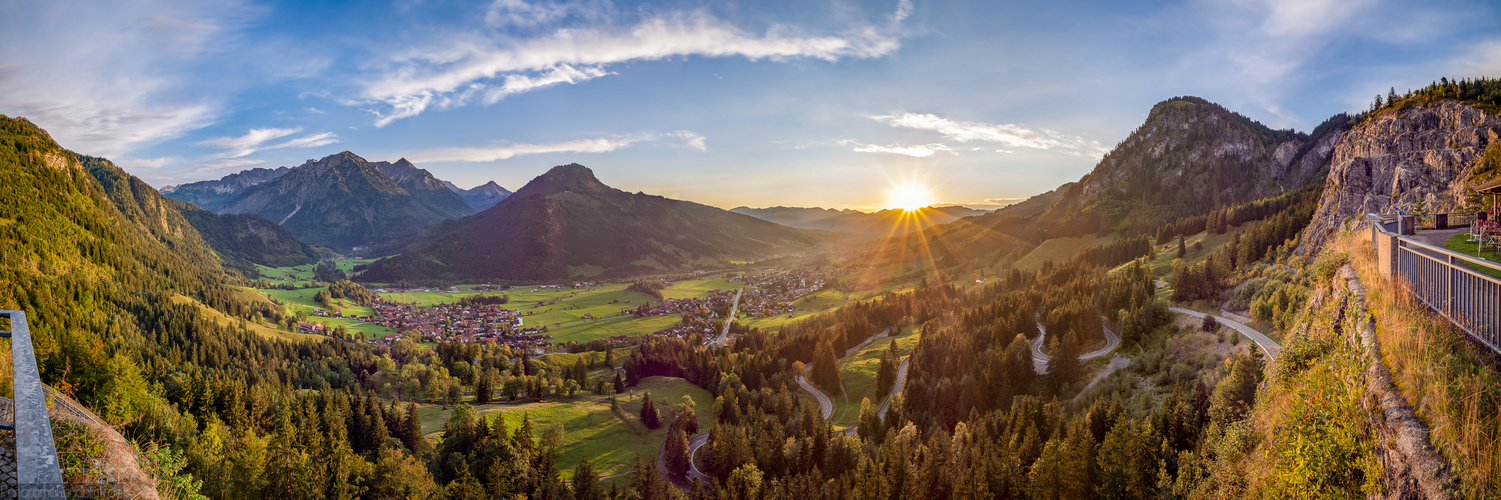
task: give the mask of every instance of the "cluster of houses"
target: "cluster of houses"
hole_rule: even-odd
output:
[[[665,299],[656,303],[649,303],[630,310],[637,316],[646,316],[687,314],[717,317],[714,311],[721,309],[728,309],[734,297],[733,292],[713,291],[709,297],[703,298],[677,298]]]
[[[718,333],[711,326],[707,326],[700,323],[696,323],[686,325],[682,324],[678,324],[666,329],[654,332],[653,335],[665,336],[680,339],[685,339],[694,334],[701,334],[710,337]]]
[[[746,283],[745,291],[739,303],[739,310],[753,317],[768,317],[780,314],[789,314],[797,310],[791,304],[800,298],[823,289],[827,283],[836,283],[839,274],[838,270],[814,268],[799,268],[785,271],[732,277],[729,281]]]
[[[378,297],[369,305],[375,314],[371,316],[345,316],[338,312],[329,313],[321,309],[314,309],[313,315],[342,318],[384,326],[398,332],[416,331],[424,341],[436,342],[451,341],[470,343],[497,343],[513,348],[544,348],[550,344],[550,338],[539,328],[525,328],[523,318],[518,312],[493,305],[464,306],[457,303],[425,307],[395,302]],[[298,323],[299,331],[303,333],[326,334],[326,326],[316,323]],[[403,337],[392,333],[374,341],[380,345],[389,345]]]

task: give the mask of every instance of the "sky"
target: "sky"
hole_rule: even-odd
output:
[[[1419,87],[1442,77],[1501,76],[1501,3],[1467,0],[1227,0],[1063,2],[890,0],[692,1],[387,1],[267,2],[228,0],[0,1],[0,114],[26,117],[74,152],[106,157],[156,187],[215,178],[249,168],[291,166],[347,150],[373,161],[406,159],[464,188],[493,180],[513,191],[554,165],[581,163],[608,185],[722,207],[813,206],[870,210],[887,206],[893,185],[924,188],[937,203],[993,209],[1079,179],[1144,120],[1153,104],[1178,95],[1202,96],[1272,127],[1308,131],[1332,114],[1364,110],[1378,93]]]

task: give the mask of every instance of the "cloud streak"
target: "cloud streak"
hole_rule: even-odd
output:
[[[688,131],[676,131],[669,133],[648,133],[625,136],[593,138],[546,144],[502,143],[477,147],[444,148],[422,151],[407,155],[408,159],[414,162],[489,162],[509,159],[517,156],[552,153],[605,153],[628,147],[638,142],[655,142],[667,140],[678,140],[685,147],[701,151],[707,151],[704,136]]]
[[[197,143],[198,146],[225,149],[223,153],[210,156],[206,159],[242,158],[260,151],[290,148],[306,148],[322,146],[339,142],[336,135],[331,132],[326,132],[293,139],[277,144],[266,145],[269,142],[301,132],[300,128],[288,129],[266,128],[264,129],[252,129],[244,135],[237,137],[218,137],[206,139]]]
[[[841,145],[853,146],[852,151],[857,152],[901,155],[919,158],[926,158],[940,152],[944,152],[954,154],[953,149],[946,145],[937,143],[914,145],[907,145],[893,144],[887,145],[865,144],[849,140],[840,141]]]
[[[1108,149],[1095,141],[1046,129],[1036,129],[1013,124],[997,124],[955,120],[928,113],[915,113],[900,111],[889,115],[867,116],[871,119],[893,127],[936,132],[948,139],[963,142],[979,141],[1001,144],[1006,146],[1058,151],[1067,154],[1092,157],[1102,156]]]
[[[561,29],[533,38],[519,39],[487,31],[463,34],[436,45],[399,55],[362,90],[367,103],[378,103],[375,124],[382,127],[396,120],[417,115],[431,108],[444,109],[468,104],[481,97],[487,105],[511,95],[563,83],[576,84],[611,74],[609,65],[694,56],[715,58],[742,57],[752,61],[810,59],[829,61],[878,58],[900,48],[900,24],[911,12],[910,0],[903,0],[884,26],[860,26],[843,33],[814,36],[799,36],[793,28],[776,24],[763,33],[751,33],[704,11],[666,13],[652,16],[630,26],[595,26]],[[557,11],[531,7],[522,2],[503,0],[493,4],[487,19],[496,24],[538,24],[563,17]]]

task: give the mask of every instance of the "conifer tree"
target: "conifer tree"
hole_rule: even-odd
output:
[[[888,348],[883,354],[877,374],[877,384],[878,394],[882,397],[889,392],[896,379],[899,366],[899,355],[897,349],[897,343],[894,339],[888,344]]]
[[[1071,330],[1060,342],[1055,336],[1049,343],[1052,356],[1048,364],[1048,370],[1054,381],[1056,390],[1061,391],[1069,384],[1077,380],[1080,368],[1077,335]]]
[[[652,401],[650,393],[644,393],[640,413],[640,419],[645,426],[650,429],[655,429],[661,426],[660,414]]]
[[[572,484],[573,498],[577,500],[603,500],[605,492],[599,486],[599,476],[587,459],[581,459],[575,467]]]
[[[690,464],[691,459],[689,446],[684,429],[679,424],[670,425],[669,435],[664,450],[666,454],[664,458],[668,470],[679,477],[686,477]]]

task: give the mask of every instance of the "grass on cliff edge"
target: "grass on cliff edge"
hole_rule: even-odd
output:
[[[1346,237],[1330,243],[1330,251],[1347,251],[1352,257],[1352,263],[1367,290],[1367,304],[1376,319],[1376,333],[1382,345],[1383,360],[1393,379],[1429,429],[1434,445],[1450,464],[1452,473],[1460,479],[1459,494],[1467,498],[1490,498],[1501,486],[1501,375],[1489,354],[1454,326],[1428,309],[1412,295],[1379,275],[1376,268],[1374,249],[1367,238]]]
[[[1343,311],[1349,303],[1333,285],[1331,268],[1337,268],[1342,262],[1322,256],[1328,265],[1314,265],[1325,272],[1318,278],[1321,292],[1303,308],[1295,328],[1277,359],[1268,363],[1263,372],[1265,379],[1247,416],[1227,424],[1211,423],[1205,448],[1214,452],[1190,498],[1359,498],[1382,493],[1384,482],[1375,447],[1380,438],[1373,435],[1370,416],[1361,405],[1365,395],[1364,346],[1346,341],[1344,332],[1358,331],[1361,315]]]

